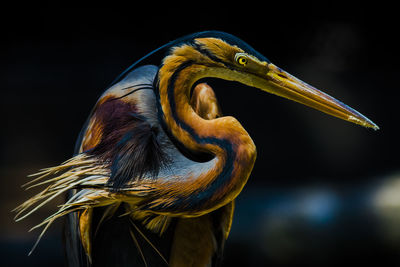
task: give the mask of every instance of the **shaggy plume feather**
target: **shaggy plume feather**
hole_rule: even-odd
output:
[[[60,205],[58,210],[38,224],[30,229],[30,231],[44,226],[44,227],[35,244],[29,254],[31,254],[50,225],[57,219],[72,212],[83,211],[87,209],[96,207],[117,205],[124,201],[132,203],[141,200],[142,196],[146,195],[152,191],[151,186],[143,184],[139,185],[130,182],[130,188],[124,188],[120,193],[110,193],[107,183],[110,176],[110,171],[106,164],[99,164],[100,160],[86,154],[82,153],[65,162],[58,166],[42,169],[40,172],[29,176],[38,176],[38,177],[22,186],[27,190],[39,186],[48,185],[44,190],[35,195],[13,210],[17,213],[14,220],[19,221],[27,217],[60,195],[64,194],[71,189],[81,189],[63,204]]]

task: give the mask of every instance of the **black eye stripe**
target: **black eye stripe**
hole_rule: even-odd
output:
[[[191,44],[196,50],[205,55],[216,62],[222,63],[224,66],[230,69],[232,69],[232,67],[229,62],[226,62],[221,59],[212,53],[212,52],[205,48],[200,44],[194,41]]]

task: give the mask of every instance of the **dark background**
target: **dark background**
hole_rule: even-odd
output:
[[[253,138],[258,147],[258,158],[251,178],[237,201],[237,209],[231,235],[226,246],[224,266],[295,266],[300,264],[324,266],[347,263],[400,264],[400,175],[398,159],[398,81],[400,66],[398,62],[398,15],[395,7],[385,2],[355,1],[271,2],[257,1],[214,1],[149,2],[140,4],[111,2],[102,6],[97,2],[86,6],[68,6],[56,1],[43,7],[27,6],[19,2],[1,10],[0,76],[1,86],[0,108],[2,124],[0,132],[0,173],[3,184],[0,190],[0,253],[4,266],[62,266],[61,222],[55,223],[45,236],[32,256],[26,257],[39,232],[28,233],[28,229],[55,210],[55,204],[47,206],[30,218],[18,223],[13,222],[10,210],[36,192],[25,192],[19,186],[28,181],[27,175],[45,167],[57,165],[72,155],[75,140],[81,127],[98,97],[114,78],[137,59],[169,41],[193,32],[207,30],[222,30],[238,36],[279,66],[301,79],[330,94],[364,114],[380,126],[381,130],[375,131],[345,122],[292,102],[235,83],[211,80],[210,85],[215,89],[224,113],[237,117]]]

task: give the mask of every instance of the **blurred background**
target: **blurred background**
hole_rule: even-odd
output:
[[[400,194],[398,80],[400,68],[397,36],[399,27],[396,8],[383,2],[347,1],[278,2],[246,1],[182,1],[163,3],[110,3],[106,5],[68,6],[56,1],[43,7],[16,4],[1,10],[0,75],[1,87],[0,108],[2,124],[0,132],[0,174],[3,184],[0,188],[0,253],[3,266],[63,266],[63,257],[61,235],[62,221],[55,223],[46,234],[33,254],[26,256],[40,233],[27,231],[53,212],[60,199],[22,222],[14,223],[11,210],[36,192],[21,190],[20,185],[30,180],[26,176],[42,168],[57,165],[71,156],[78,133],[96,100],[114,78],[140,57],[169,41],[193,32],[213,29],[229,32],[243,39],[281,68],[335,97],[364,114],[380,126],[381,130],[375,131],[345,122],[292,102],[234,83],[210,80],[209,84],[215,89],[224,113],[237,117],[253,138],[258,147],[258,158],[250,180],[238,199],[232,231],[226,246],[224,266],[282,266],[313,265],[324,266],[348,263],[360,265],[365,263],[398,265],[400,261]]]

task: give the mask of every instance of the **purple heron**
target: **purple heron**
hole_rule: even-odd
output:
[[[208,31],[189,35],[169,43],[140,59],[117,78],[98,100],[82,130],[73,157],[60,165],[42,170],[34,180],[24,186],[28,188],[46,185],[45,189],[18,207],[16,219],[20,221],[59,195],[66,194],[66,200],[57,211],[33,228],[44,227],[38,241],[55,219],[65,217],[65,244],[68,266],[215,266],[220,262],[225,241],[230,231],[233,216],[235,199],[242,190],[248,179],[256,160],[256,147],[248,133],[234,117],[223,116],[212,87],[198,81],[206,77],[235,81],[295,101],[344,120],[377,130],[378,126],[361,114],[330,96],[301,81],[273,64],[266,58],[243,41],[229,34],[215,31]]]

